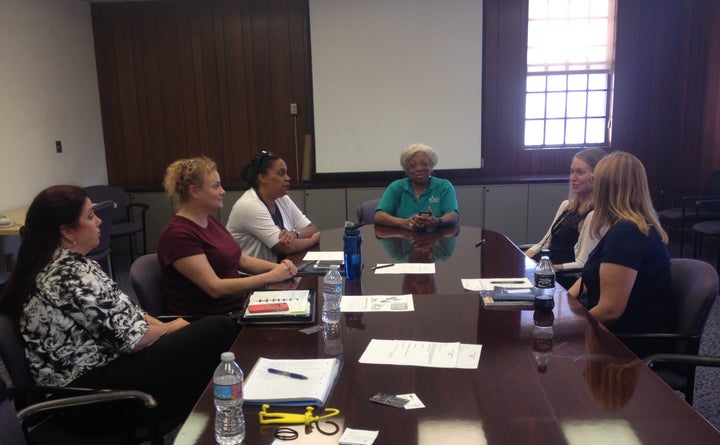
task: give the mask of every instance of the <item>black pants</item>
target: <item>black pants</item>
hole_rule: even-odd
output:
[[[228,350],[239,332],[240,326],[233,320],[225,316],[209,316],[196,320],[185,327],[158,340],[153,344],[135,353],[124,355],[101,367],[91,371],[71,382],[68,386],[115,389],[130,389],[143,391],[152,395],[158,402],[157,412],[158,420],[183,419],[187,416],[205,388],[212,378],[214,370],[220,362],[220,354]],[[122,413],[116,413],[128,421],[126,407],[122,407]],[[102,418],[107,420],[109,412],[103,409]],[[87,411],[83,416],[86,426],[89,419]],[[90,413],[91,417],[99,413]]]

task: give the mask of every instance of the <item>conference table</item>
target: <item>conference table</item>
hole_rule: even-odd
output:
[[[634,444],[720,443],[720,433],[640,361],[622,343],[558,288],[552,314],[514,307],[485,307],[478,293],[463,290],[462,278],[532,277],[534,265],[510,240],[496,232],[468,227],[454,227],[423,236],[387,228],[364,226],[362,251],[364,266],[361,280],[346,283],[345,294],[384,295],[413,294],[414,312],[343,313],[338,338],[326,338],[322,330],[308,335],[299,331],[304,325],[244,326],[231,348],[246,374],[260,357],[287,359],[338,357],[343,363],[326,407],[340,409],[340,415],[329,419],[340,427],[333,436],[322,433],[335,428],[326,422],[308,429],[303,425],[288,425],[300,434],[294,441],[275,441],[276,425],[259,425],[258,406],[245,405],[246,445],[266,445],[276,443],[311,444],[337,444],[344,428],[379,431],[375,445],[434,444],[588,444],[601,443]],[[358,360],[372,339],[391,339],[482,344],[478,368],[468,369],[362,364]],[[214,407],[211,381],[176,437],[175,444],[214,444]],[[435,275],[382,275],[372,272],[370,265],[402,261],[410,262],[435,261]],[[376,393],[416,394],[426,407],[409,410],[372,403],[368,399]],[[320,250],[342,250],[342,229],[323,231]],[[317,289],[323,277],[310,275],[294,280],[292,286]],[[270,411],[294,412],[293,408],[272,406]],[[302,254],[292,258],[298,263]]]

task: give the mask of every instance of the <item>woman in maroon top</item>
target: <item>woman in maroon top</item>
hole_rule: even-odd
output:
[[[279,264],[244,255],[232,236],[212,214],[223,207],[224,194],[216,164],[210,158],[200,157],[175,161],[167,168],[164,180],[164,189],[177,203],[178,210],[161,233],[158,245],[158,256],[163,272],[162,285],[167,308],[171,313],[186,314],[220,314],[240,310],[247,291],[292,278],[297,272],[297,268],[290,260],[284,260]],[[241,277],[240,272],[249,275]]]

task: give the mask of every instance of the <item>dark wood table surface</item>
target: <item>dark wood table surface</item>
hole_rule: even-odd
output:
[[[597,443],[635,444],[720,443],[720,433],[647,368],[614,337],[559,291],[552,318],[530,310],[501,310],[484,308],[477,293],[463,291],[460,278],[532,277],[534,265],[508,239],[494,232],[465,227],[452,235],[454,247],[450,256],[429,247],[416,240],[417,251],[405,261],[428,260],[431,251],[436,251],[436,275],[428,281],[428,276],[376,275],[368,268],[377,263],[401,260],[396,251],[375,235],[390,236],[390,230],[367,226],[362,228],[364,270],[361,282],[352,284],[346,293],[395,294],[413,292],[415,312],[345,314],[341,323],[341,341],[325,341],[321,332],[308,335],[298,332],[304,326],[244,327],[232,348],[242,369],[249,372],[259,356],[281,359],[339,357],[343,364],[327,406],[340,409],[340,415],[331,419],[341,427],[337,435],[325,436],[316,429],[308,433],[303,425],[291,426],[300,433],[297,440],[282,443],[309,444],[337,444],[344,428],[379,430],[376,445],[433,444],[574,444]],[[371,339],[394,339],[482,344],[482,353],[477,369],[450,369],[362,364],[358,361]],[[214,409],[211,381],[176,438],[176,444],[214,444]],[[259,407],[245,405],[246,445],[267,445],[273,443],[276,426],[261,426],[258,421]],[[378,392],[393,394],[415,393],[427,407],[413,410],[398,409],[369,402],[369,397]],[[321,243],[322,250],[341,250],[342,230],[323,231]],[[317,288],[320,277],[314,276],[302,278],[300,288]],[[539,355],[547,358],[546,370],[537,364]],[[479,239],[486,239],[484,247],[473,247]],[[552,320],[552,339],[545,326]],[[271,411],[292,411],[272,406]]]

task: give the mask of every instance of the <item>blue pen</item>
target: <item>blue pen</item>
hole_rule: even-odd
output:
[[[303,380],[307,380],[308,378],[307,376],[300,374],[286,371],[280,370],[273,368],[268,368],[268,372],[274,374],[286,376],[291,378]]]

